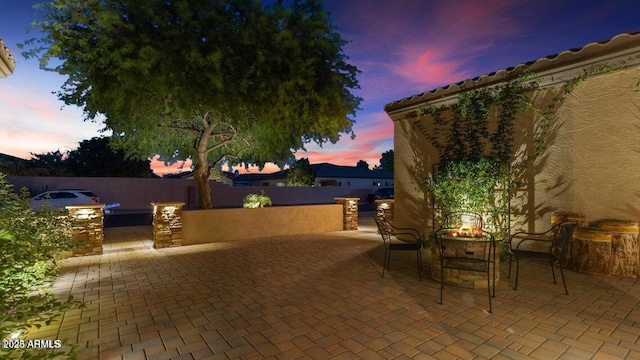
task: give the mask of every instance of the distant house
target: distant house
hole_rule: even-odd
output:
[[[393,186],[393,173],[373,170],[351,166],[336,165],[328,163],[310,164],[310,166],[313,172],[316,176],[314,186],[372,187],[383,186]],[[284,186],[288,170],[282,170],[277,172],[266,174],[259,173],[253,174],[237,174],[233,178],[233,186]]]

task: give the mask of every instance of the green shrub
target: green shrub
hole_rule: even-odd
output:
[[[5,175],[0,172],[0,275],[0,337],[4,340],[12,339],[19,341],[31,328],[38,328],[45,324],[50,324],[53,319],[69,309],[81,305],[69,299],[60,300],[48,292],[50,286],[58,272],[61,264],[61,251],[73,249],[77,245],[71,236],[71,228],[68,217],[55,210],[50,210],[37,213],[31,210],[28,191],[24,190],[19,194],[14,193],[12,184],[7,183]],[[60,349],[44,351],[20,347],[14,349],[0,348],[0,358],[41,359],[71,354]]]
[[[261,195],[255,194],[248,194],[244,199],[243,208],[259,208],[272,205],[272,202],[269,196],[264,195],[264,191],[261,191]]]

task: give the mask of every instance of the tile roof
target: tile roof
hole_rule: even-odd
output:
[[[622,52],[622,56],[626,55],[625,50],[632,49],[628,53],[637,52],[635,48],[640,47],[640,31],[619,34],[608,40],[592,42],[581,47],[571,49],[501,70],[441,87],[386,104],[384,108],[385,112],[391,112],[417,104],[441,97],[449,96],[463,90],[488,86],[512,79],[525,69],[539,73],[575,64],[589,59],[596,58],[615,52]]]
[[[15,61],[12,54],[10,53],[8,48],[4,45],[4,41],[0,39],[0,78],[5,77],[13,73],[15,65]]]

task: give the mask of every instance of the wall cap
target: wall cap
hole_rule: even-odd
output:
[[[156,206],[184,206],[185,204],[185,202],[152,202],[151,205]]]
[[[72,209],[80,209],[85,208],[96,209],[100,209],[104,208],[105,204],[103,203],[98,203],[100,204],[96,204],[76,205],[69,205],[64,207],[69,210]]]

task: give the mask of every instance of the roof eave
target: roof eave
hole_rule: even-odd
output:
[[[539,78],[541,87],[549,87],[577,77],[583,74],[584,70],[592,66],[604,64],[620,69],[640,65],[640,32],[620,34],[605,42],[594,42],[577,49],[568,50],[553,56],[546,57],[524,64],[453,84],[387,104],[384,109],[394,121],[403,119],[405,115],[416,111],[418,107],[426,103],[437,107],[449,105],[456,102],[458,94],[462,92],[480,88],[499,86],[515,79],[525,70],[533,71]]]
[[[12,74],[15,67],[15,61],[8,48],[4,45],[4,41],[0,39],[0,77],[5,77]]]

